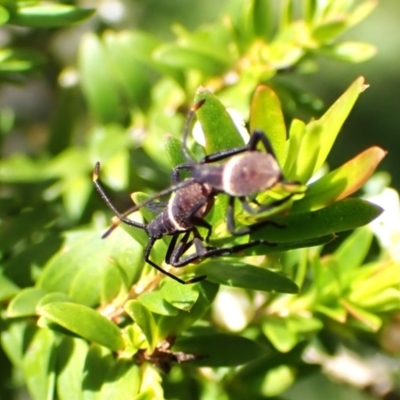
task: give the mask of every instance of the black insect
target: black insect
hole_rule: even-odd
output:
[[[207,235],[204,241],[208,242],[212,227],[208,222],[203,219],[208,213],[212,207],[214,198],[211,194],[212,190],[209,186],[188,180],[175,185],[175,189],[165,208],[149,223],[141,223],[130,219],[127,215],[141,206],[136,206],[124,213],[120,213],[111,202],[99,182],[100,163],[96,163],[93,175],[93,181],[102,198],[119,219],[104,233],[103,238],[107,236],[120,222],[145,230],[149,236],[149,240],[145,248],[144,255],[145,261],[162,273],[183,284],[198,282],[206,278],[204,275],[185,281],[165,270],[150,259],[150,253],[156,241],[167,235],[172,236],[165,258],[166,263],[175,267],[182,267],[194,262],[210,257],[227,255],[259,245],[275,245],[265,240],[259,240],[224,248],[217,248],[210,246],[206,246],[197,228],[199,226],[207,229]],[[195,252],[185,256],[186,251],[194,245]],[[158,193],[160,198],[166,191]],[[194,235],[190,240],[190,234]]]
[[[207,155],[198,162],[191,156],[187,144],[189,129],[185,128],[183,136],[183,152],[187,162],[175,167],[173,171],[173,181],[177,183],[180,179],[180,171],[184,170],[189,171],[191,180],[211,188],[210,197],[222,193],[229,197],[226,220],[229,233],[237,236],[248,234],[268,224],[281,227],[272,221],[263,221],[237,229],[234,216],[234,210],[235,200],[238,199],[246,212],[253,215],[262,213],[280,206],[298,193],[293,191],[284,198],[262,206],[255,200],[254,196],[272,188],[278,184],[293,190],[293,186],[298,186],[298,182],[289,182],[285,180],[270,142],[264,132],[257,130],[253,132],[248,143],[244,146]],[[196,104],[192,110],[196,110],[204,104],[204,100]],[[266,151],[258,149],[260,142]]]
[[[191,108],[186,121],[183,140],[183,150],[187,163],[179,165],[173,169],[171,186],[123,213],[119,212],[110,201],[98,181],[100,164],[97,162],[93,175],[93,181],[102,198],[118,219],[103,236],[107,236],[120,222],[143,229],[149,234],[149,241],[145,249],[144,258],[153,267],[181,283],[192,283],[205,279],[205,275],[185,281],[166,271],[150,259],[150,254],[155,242],[168,234],[172,237],[165,258],[166,262],[175,267],[182,267],[196,261],[215,256],[227,255],[259,245],[275,245],[265,240],[260,240],[225,248],[217,248],[206,245],[211,234],[212,226],[204,219],[213,205],[215,196],[219,193],[224,193],[229,196],[227,223],[229,231],[236,235],[243,235],[269,224],[282,227],[271,221],[262,221],[239,229],[235,229],[234,210],[234,202],[237,197],[246,211],[253,214],[266,211],[287,201],[293,194],[267,205],[260,205],[250,197],[277,184],[284,181],[282,174],[271,146],[265,135],[258,131],[254,132],[248,145],[242,147],[208,155],[198,162],[191,157],[187,147],[187,140],[190,123],[197,109],[203,105],[204,101],[200,101]],[[164,209],[150,223],[140,223],[129,218],[128,215],[164,196],[173,193]],[[204,241],[196,227],[203,227],[208,231]],[[179,173],[183,170],[189,171],[190,176],[182,181]],[[267,152],[262,152],[257,149],[257,145],[261,140]],[[186,251],[194,245],[195,252],[185,256]],[[212,164],[225,159],[229,160],[219,164]],[[257,204],[258,208],[252,207],[250,203]]]

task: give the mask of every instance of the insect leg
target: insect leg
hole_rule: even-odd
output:
[[[150,238],[144,252],[144,260],[153,267],[163,274],[166,275],[172,279],[182,284],[189,284],[197,282],[204,279],[206,277],[204,276],[196,277],[192,279],[190,279],[186,281],[179,278],[173,274],[167,271],[161,267],[151,260],[150,259],[150,254],[155,242],[158,239]]]
[[[283,228],[285,227],[273,221],[268,220],[264,220],[247,226],[236,228],[235,218],[234,213],[234,204],[235,198],[230,196],[227,211],[227,226],[228,230],[232,235],[237,236],[241,236],[252,233],[261,228],[266,226],[271,225],[277,228]],[[243,208],[247,211],[247,207],[251,208],[246,202],[244,198],[239,198],[242,204]]]

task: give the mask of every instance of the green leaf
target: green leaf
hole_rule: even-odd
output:
[[[295,347],[299,340],[298,336],[296,332],[290,330],[286,325],[286,321],[279,319],[274,319],[270,318],[262,324],[262,330],[266,336],[277,350],[283,353],[287,353],[288,352]]]
[[[173,306],[179,309],[186,311],[190,311],[190,310],[197,300],[199,296],[199,289],[197,285],[183,285],[177,282],[170,279],[164,281],[161,287],[161,292],[165,300]]]
[[[47,294],[41,298],[37,304],[36,308],[38,308],[47,304],[54,302],[72,302],[72,301],[66,294],[59,292],[55,292]]]
[[[115,351],[122,349],[124,345],[120,330],[117,326],[94,310],[85,306],[78,304],[63,302],[55,302],[43,306],[38,309],[38,313],[43,316],[58,324],[76,334],[86,339],[100,344]]]
[[[130,400],[139,393],[141,381],[141,376],[139,366],[135,364],[133,360],[118,359],[112,366],[109,371],[100,393],[101,399],[107,399]]]
[[[144,101],[147,100],[147,95],[150,89],[151,84],[154,79],[154,62],[152,58],[152,54],[160,42],[155,38],[146,33],[134,31],[124,31],[120,32],[106,31],[104,35],[104,42],[113,75],[123,91],[126,93],[130,100],[141,106]]]
[[[79,22],[90,17],[94,13],[95,9],[80,9],[73,6],[57,4],[44,4],[42,5],[36,5],[17,8],[14,12],[11,13],[9,23],[11,24],[37,28],[44,28],[64,26]]]
[[[159,339],[158,331],[155,319],[151,311],[148,309],[137,300],[129,300],[124,306],[125,310],[128,314],[136,323],[140,328],[145,336],[149,345],[150,352],[153,351]]]
[[[16,368],[21,368],[23,356],[26,349],[27,342],[31,340],[37,329],[33,322],[26,319],[17,319],[5,324],[3,324],[1,332],[1,342],[2,348],[7,356]]]
[[[364,83],[363,77],[359,77],[346,91],[328,110],[319,120],[313,121],[307,125],[300,148],[298,150],[298,156],[296,166],[296,178],[305,183],[315,172],[321,168],[327,157],[334,143],[342,125],[349,114],[360,93],[367,87]]]
[[[33,182],[37,181],[40,182],[45,180],[49,178],[47,174],[44,173],[44,169],[45,163],[41,161],[34,161],[26,155],[16,153],[0,161],[0,178],[4,183],[9,182]],[[1,57],[1,51],[0,54]]]
[[[381,327],[383,323],[382,319],[376,315],[370,312],[366,311],[359,307],[347,301],[342,300],[343,305],[351,316],[362,323],[372,331],[377,332]]]
[[[16,317],[31,316],[36,315],[36,307],[39,302],[47,293],[45,290],[37,288],[25,288],[19,292],[17,296],[11,300],[7,309],[7,316],[11,318]]]
[[[377,52],[376,46],[366,43],[361,42],[347,41],[318,49],[316,52],[320,55],[341,61],[353,63],[360,63],[368,60],[375,56]]]
[[[335,252],[334,256],[340,269],[344,273],[348,273],[353,270],[359,267],[362,263],[369,252],[373,237],[372,231],[367,227],[365,228],[359,228],[348,237],[339,247]]]
[[[291,124],[289,132],[289,137],[286,143],[287,147],[287,154],[283,170],[286,178],[290,180],[294,180],[297,175],[296,173],[296,169],[298,154],[306,129],[306,125],[302,120],[294,119]]]
[[[355,292],[355,296],[350,296],[349,299],[357,303],[357,305],[374,313],[394,312],[398,312],[400,308],[400,291],[394,288],[386,288],[379,292],[368,297],[364,296],[360,299],[354,299],[359,294]]]
[[[271,142],[272,147],[278,160],[280,165],[283,165],[286,157],[285,151],[286,131],[283,115],[279,99],[273,90],[267,86],[259,85],[256,90],[252,98],[250,118],[250,131],[260,130],[263,131]]]
[[[82,339],[68,337],[64,336],[61,342],[57,347],[56,353],[57,367],[57,398],[60,400],[82,400],[82,384],[86,371],[84,370],[86,358],[89,350],[88,344]]]
[[[374,172],[377,166],[387,152],[378,147],[371,147],[358,155],[354,158],[335,170],[325,175],[321,178],[313,182],[308,186],[306,194],[303,198],[298,201],[294,202],[292,212],[300,212],[320,208],[333,202],[344,198],[352,194],[362,187]]]
[[[349,298],[352,302],[362,302],[380,293],[388,288],[394,287],[397,288],[399,283],[398,270],[398,263],[394,261],[390,262],[384,261],[383,262],[375,263],[364,267],[360,270],[356,278],[351,281],[351,290]]]
[[[362,21],[376,8],[379,3],[375,0],[367,0],[357,5],[352,12],[347,18],[348,26],[352,26],[356,25]]]
[[[361,199],[349,198],[337,202],[319,210],[305,213],[291,214],[287,216],[274,218],[274,221],[284,227],[279,229],[273,226],[267,226],[250,235],[251,240],[257,240],[261,239],[279,243],[309,239],[331,234],[356,228],[367,224],[380,215],[384,211],[380,207]]]
[[[183,332],[193,325],[193,323],[202,317],[209,309],[218,291],[219,286],[213,283],[206,281],[202,281],[197,285],[199,289],[199,298],[189,312],[180,310],[176,316],[161,316],[158,320],[157,326],[159,331],[159,336],[162,337],[178,336],[182,332]]]
[[[4,275],[3,271],[0,271],[0,301],[2,301],[10,298],[16,295],[20,290],[20,288]]]
[[[326,159],[341,127],[351,110],[360,93],[364,91],[369,86],[364,83],[364,78],[360,77],[354,81],[350,87],[346,91],[328,110],[318,121],[323,127],[323,141],[320,143],[321,147],[319,153],[317,162],[314,171],[316,171],[322,166]]]
[[[92,344],[89,349],[85,362],[84,369],[85,372],[82,383],[82,400],[101,400],[100,395],[101,388],[106,379],[109,372],[115,363],[115,358],[109,349],[96,344]]]
[[[290,175],[301,182],[307,182],[312,176],[316,169],[315,166],[318,160],[320,147],[319,146],[323,137],[323,126],[318,121],[314,121],[306,126],[306,131],[302,138],[301,142],[297,151],[296,165]]]
[[[327,20],[322,23],[318,24],[312,32],[312,37],[317,41],[319,46],[322,44],[330,42],[337,38],[340,34],[346,30],[347,26],[347,22],[345,17],[337,17],[331,20]]]
[[[264,379],[263,379],[261,391],[267,397],[274,397],[284,392],[291,386],[296,382],[296,375],[294,368],[282,364],[282,365],[276,367],[269,370],[268,371]]]
[[[65,208],[70,218],[74,219],[78,219],[83,213],[92,192],[92,184],[87,178],[87,174],[83,175],[77,176],[64,181],[63,184],[62,192]]]
[[[208,75],[219,75],[227,68],[228,64],[227,60],[213,49],[207,48],[206,46],[202,47],[192,43],[169,43],[159,46],[154,53],[154,60],[160,64],[185,70],[192,69],[199,70]]]
[[[118,93],[107,63],[107,55],[102,43],[94,34],[87,34],[82,38],[79,54],[79,67],[81,74],[81,80],[83,91],[90,108],[96,119],[103,123],[112,122],[119,119],[120,110]]]
[[[195,104],[201,100],[205,100],[204,104],[197,112],[197,117],[201,124],[206,140],[206,150],[207,154],[210,154],[224,150],[244,146],[243,140],[230,116],[221,102],[212,94],[203,88],[200,88],[197,92],[195,98]]]
[[[200,359],[188,362],[197,366],[221,367],[224,366],[238,366],[254,360],[264,355],[262,348],[256,343],[246,338],[232,335],[215,333],[211,334],[199,335],[191,337],[179,337],[173,346],[172,350],[195,355],[201,357]]]
[[[42,207],[41,212],[40,213],[33,209],[21,211],[17,216],[3,218],[0,228],[0,247],[3,251],[10,249],[20,241],[31,238],[29,237],[36,232],[40,231],[53,221],[55,217],[54,211]]]
[[[255,290],[266,291],[274,291],[280,293],[298,293],[299,290],[296,284],[284,276],[275,272],[259,267],[255,267],[251,265],[240,262],[232,262],[234,261],[225,262],[222,258],[217,260],[208,260],[202,263],[200,267],[196,271],[207,276],[207,280],[212,282],[229,286],[238,287]]]
[[[0,7],[0,25],[3,25],[7,23],[10,17],[10,14],[7,9],[1,6]]]
[[[78,238],[56,254],[46,265],[38,281],[39,287],[51,292],[62,292],[68,294],[72,300],[92,306],[99,304],[103,285],[103,276],[107,274],[108,268],[121,268],[126,280],[125,284],[129,286],[137,275],[139,269],[143,264],[142,254],[143,248],[136,242],[122,229],[117,229],[106,239],[101,238],[102,232],[98,230],[93,232],[85,232]]]
[[[175,167],[176,165],[183,164],[187,161],[186,160],[183,154],[182,147],[182,142],[178,139],[170,135],[166,135],[164,140],[164,144],[165,150],[169,158],[171,167]]]
[[[55,386],[55,359],[54,355],[55,347],[55,336],[52,331],[45,329],[38,329],[27,348],[22,361],[22,368],[26,384],[31,395],[34,400],[52,399]]]
[[[169,316],[173,316],[178,314],[178,309],[166,301],[162,295],[161,291],[154,291],[152,292],[146,292],[140,295],[137,300],[144,306],[153,313]]]
[[[102,277],[101,296],[101,304],[108,304],[112,302],[118,297],[120,298],[126,296],[129,290],[127,283],[124,278],[124,274],[118,265],[108,265],[105,269]]]

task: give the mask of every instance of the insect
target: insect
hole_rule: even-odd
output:
[[[244,210],[250,214],[259,214],[279,206],[286,202],[298,192],[293,192],[281,199],[261,206],[254,198],[255,195],[272,188],[279,183],[283,186],[289,187],[295,185],[300,185],[296,182],[286,182],[279,165],[271,144],[264,132],[257,130],[253,132],[248,143],[244,146],[207,155],[199,161],[194,160],[189,151],[187,143],[189,129],[184,129],[182,149],[187,162],[175,167],[173,171],[173,181],[180,182],[180,170],[190,171],[190,176],[193,181],[206,185],[212,189],[210,196],[222,193],[228,196],[227,221],[227,227],[230,233],[237,236],[248,234],[268,224],[281,227],[272,221],[263,221],[237,229],[234,216],[235,199],[239,200]],[[267,152],[260,151],[257,147],[260,142]],[[197,109],[205,102],[196,103]],[[252,206],[251,203],[257,205],[257,207]]]
[[[150,253],[156,241],[167,235],[172,236],[165,258],[166,263],[176,267],[182,267],[194,262],[210,257],[227,255],[259,245],[275,245],[263,239],[255,241],[224,248],[217,248],[204,245],[204,241],[196,226],[206,227],[207,233],[205,241],[208,242],[212,227],[208,222],[203,219],[209,212],[213,204],[212,190],[208,185],[200,184],[191,180],[181,182],[183,187],[176,188],[165,207],[150,223],[141,223],[131,219],[127,215],[141,206],[136,206],[124,213],[120,213],[111,202],[99,182],[100,165],[97,161],[93,173],[93,182],[101,197],[119,219],[103,234],[103,238],[109,235],[119,222],[145,230],[150,238],[144,250],[144,260],[159,271],[182,284],[195,283],[207,278],[203,275],[185,281],[162,268],[150,259]],[[193,245],[196,251],[188,255],[184,254]],[[194,238],[189,239],[192,233]],[[181,234],[184,235],[178,240]]]
[[[283,227],[270,220],[264,220],[244,227],[236,228],[234,207],[237,198],[241,204],[243,209],[249,214],[256,215],[278,207],[286,202],[295,195],[304,193],[293,191],[293,187],[299,187],[299,182],[289,182],[285,180],[269,139],[264,132],[257,130],[253,132],[248,143],[241,147],[225,150],[204,156],[201,160],[197,161],[191,156],[187,144],[190,124],[196,111],[204,104],[205,100],[201,100],[192,107],[188,115],[183,134],[182,148],[186,163],[175,166],[172,172],[172,186],[164,191],[147,200],[131,210],[137,209],[149,203],[160,196],[171,193],[195,182],[208,188],[210,202],[219,192],[228,196],[228,203],[226,219],[228,231],[235,236],[245,235],[269,224],[279,228]],[[288,189],[290,193],[284,197],[271,203],[262,205],[255,200],[253,196],[279,185]],[[180,176],[180,171],[188,171],[190,177],[182,180]],[[260,142],[266,151],[262,151],[257,148]]]

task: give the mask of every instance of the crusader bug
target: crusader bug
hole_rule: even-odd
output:
[[[150,254],[155,242],[165,236],[172,236],[165,258],[165,262],[178,268],[206,258],[227,255],[260,245],[274,246],[275,244],[262,239],[230,247],[218,248],[205,245],[197,227],[203,227],[208,231],[204,242],[208,242],[212,228],[210,224],[204,220],[213,205],[215,195],[220,192],[226,193],[230,198],[230,208],[228,215],[228,228],[237,235],[241,235],[250,232],[251,226],[235,231],[233,215],[233,201],[236,195],[242,202],[244,208],[254,212],[244,200],[246,196],[253,194],[248,188],[244,188],[244,193],[239,195],[232,184],[228,192],[220,183],[226,173],[223,169],[237,170],[238,164],[236,160],[240,157],[246,161],[246,157],[241,157],[240,153],[253,151],[263,136],[253,134],[250,145],[207,156],[197,164],[190,156],[187,147],[187,138],[190,124],[196,111],[205,101],[201,101],[193,106],[188,115],[185,126],[183,148],[185,156],[190,163],[182,164],[173,169],[173,182],[172,186],[158,193],[142,203],[131,208],[123,213],[119,212],[110,201],[99,182],[100,163],[96,164],[93,174],[93,182],[100,195],[108,206],[118,218],[102,237],[107,237],[120,222],[145,230],[149,237],[144,253],[145,261],[162,273],[183,284],[197,282],[206,277],[201,276],[185,281],[170,273],[162,268],[150,259]],[[128,218],[129,214],[163,196],[172,194],[164,209],[151,221],[147,223],[141,223]],[[283,179],[278,165],[269,144],[265,138],[266,147],[270,150],[269,161],[263,179],[268,178],[268,183],[261,188],[269,187]],[[235,160],[232,168],[229,159],[226,165],[207,165],[211,163],[231,157]],[[181,180],[179,170],[187,170],[193,173],[191,177]],[[269,224],[280,226],[270,221],[263,221],[253,225],[262,226]],[[193,246],[196,252],[185,256],[186,251]],[[258,206],[260,211],[272,206]],[[275,203],[280,205],[286,198]],[[246,176],[238,177],[243,180]]]
[[[225,150],[204,156],[201,160],[197,161],[191,156],[187,144],[190,124],[197,110],[204,104],[206,100],[201,100],[192,107],[188,115],[184,130],[182,147],[186,162],[175,167],[172,173],[172,186],[131,209],[127,213],[135,211],[163,195],[166,195],[189,185],[195,182],[208,188],[208,200],[203,198],[204,202],[213,201],[214,197],[220,193],[228,196],[228,205],[226,218],[228,231],[235,236],[245,235],[267,225],[272,225],[278,228],[283,227],[270,220],[265,220],[242,227],[236,228],[234,208],[236,199],[241,203],[243,209],[249,214],[256,215],[278,207],[286,202],[295,195],[304,192],[292,192],[283,198],[268,204],[260,204],[254,199],[255,195],[270,189],[279,184],[283,187],[291,188],[300,184],[296,182],[286,182],[271,144],[264,132],[257,130],[253,132],[248,143],[241,147]],[[180,171],[188,171],[190,176],[181,181]],[[260,142],[266,151],[262,151],[257,147]]]
[[[116,227],[119,222],[145,230],[150,238],[144,250],[144,260],[159,271],[182,284],[198,282],[206,278],[204,275],[185,281],[162,268],[150,259],[150,253],[156,241],[167,235],[172,236],[165,258],[165,262],[175,267],[182,267],[191,263],[211,257],[227,255],[259,245],[274,245],[265,240],[259,240],[224,248],[217,248],[205,245],[203,240],[198,231],[197,226],[206,228],[208,232],[206,238],[207,242],[211,232],[211,225],[203,219],[210,210],[213,204],[213,196],[210,196],[212,190],[207,186],[189,180],[189,182],[184,181],[179,184],[183,187],[176,188],[165,207],[150,223],[141,223],[128,218],[127,214],[141,207],[137,205],[124,213],[120,213],[110,201],[99,182],[100,163],[96,163],[93,175],[93,181],[96,188],[105,202],[118,218],[118,222],[113,224],[104,234],[103,239]],[[185,256],[186,251],[194,245],[195,252]],[[194,238],[189,239],[192,233]],[[159,197],[165,193],[159,193]],[[178,240],[181,234],[184,235]]]
[[[230,233],[237,236],[248,234],[268,224],[281,227],[272,221],[263,221],[237,229],[234,216],[234,206],[237,198],[241,204],[243,209],[250,214],[259,214],[282,205],[298,192],[293,192],[281,199],[265,205],[261,205],[255,200],[254,196],[279,184],[290,187],[299,183],[286,182],[279,165],[271,144],[264,132],[257,130],[253,132],[248,143],[244,146],[207,155],[199,161],[194,160],[189,151],[187,143],[189,130],[187,126],[184,130],[182,148],[187,163],[176,166],[173,171],[173,180],[179,183],[181,170],[189,171],[191,179],[196,182],[211,187],[210,197],[220,193],[228,195],[227,222],[227,227]],[[204,104],[204,100],[199,102],[192,108],[191,114]],[[260,151],[257,147],[260,142],[266,151]],[[255,204],[257,207],[252,206],[251,203]]]

